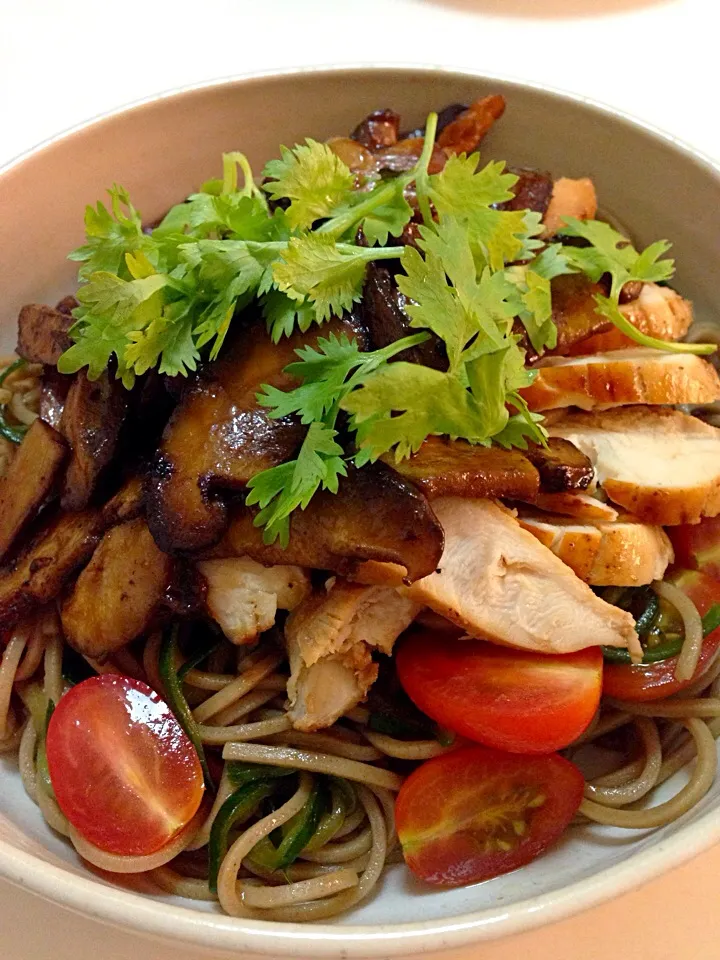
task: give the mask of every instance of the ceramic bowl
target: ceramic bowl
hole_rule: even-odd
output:
[[[74,267],[64,257],[83,240],[83,209],[115,181],[125,185],[148,222],[218,171],[221,152],[238,148],[247,153],[256,170],[285,143],[346,133],[371,109],[392,105],[409,128],[421,122],[430,109],[497,91],[506,96],[508,112],[483,145],[484,155],[569,176],[591,175],[604,209],[626,223],[640,244],[665,236],[673,241],[678,266],[676,286],[695,302],[697,315],[709,319],[717,302],[717,259],[720,246],[720,172],[717,166],[667,136],[595,104],[529,85],[434,69],[354,68],[243,78],[163,95],[91,122],[38,147],[0,171],[0,349],[13,347],[17,311],[26,301],[53,301],[74,289]],[[61,905],[115,925],[190,945],[213,956],[339,958],[397,957],[455,947],[519,932],[563,917],[625,891],[687,859],[720,838],[720,782],[689,815],[655,832],[621,832],[599,827],[573,828],[554,850],[523,869],[486,883],[451,891],[433,891],[416,882],[402,865],[390,869],[374,899],[333,923],[308,926],[230,919],[213,909],[146,892],[89,871],[66,842],[53,834],[24,792],[14,762],[4,759],[0,783],[0,875]],[[677,789],[683,775],[665,789]]]

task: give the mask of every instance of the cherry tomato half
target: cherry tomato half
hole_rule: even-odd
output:
[[[602,685],[602,655],[598,647],[566,655],[546,655],[496,646],[486,641],[454,638],[431,631],[419,631],[408,636],[399,648],[396,659],[399,678],[405,690],[418,707],[441,725],[467,738],[498,749],[521,753],[549,753],[566,746],[578,737],[589,724],[598,708]]]
[[[720,517],[704,518],[700,523],[667,528],[667,532],[673,545],[675,556],[675,563],[680,567],[700,571],[720,581]]]
[[[412,872],[430,884],[457,886],[485,880],[510,871],[531,861],[558,840],[576,813],[583,797],[584,777],[572,763],[556,754],[533,756],[502,753],[479,745],[460,749],[425,762],[408,777],[398,795],[395,808],[397,828],[405,859]]]
[[[706,670],[720,643],[720,627],[705,637],[695,673],[691,679],[683,681],[675,678],[678,656],[652,663],[632,665],[606,663],[603,681],[603,693],[616,699],[632,701],[647,701],[666,697],[687,687]],[[701,616],[705,615],[713,605],[720,602],[720,583],[701,571],[684,570],[676,573],[670,579],[672,583],[684,592],[695,604]]]
[[[59,702],[51,718],[47,734],[47,757],[51,781],[59,806],[70,822],[87,840],[105,851],[125,855],[145,855],[155,852],[170,842],[195,815],[203,798],[204,784],[198,755],[166,703],[146,684],[124,676],[105,674],[87,679],[71,689]]]

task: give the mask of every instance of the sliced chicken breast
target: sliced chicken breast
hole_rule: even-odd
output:
[[[372,661],[371,650],[377,649],[389,655],[396,639],[412,622],[422,605],[386,586],[364,586],[337,579],[328,590],[313,594],[294,610],[284,626],[291,670],[288,691],[291,707],[290,716],[296,730],[313,730],[328,726],[361,700],[377,676],[377,667]]]
[[[246,557],[202,561],[196,566],[207,583],[206,605],[209,613],[222,629],[225,635],[233,644],[253,643],[258,635],[274,626],[278,609],[292,610],[311,593],[310,577],[302,568],[295,566],[278,566],[266,567]]]
[[[530,408],[536,411],[576,406],[584,410],[602,409],[631,404],[706,404],[720,399],[720,378],[712,365],[694,354],[670,353],[648,348],[634,348],[576,357],[549,357],[536,363],[537,376],[533,384],[520,391]]]
[[[585,582],[595,586],[639,586],[662,578],[673,557],[673,551],[669,539],[661,527],[644,524],[626,519],[613,522],[595,521],[579,522],[572,518],[548,515],[531,511],[522,511],[518,519],[520,524],[573,570]]]
[[[573,571],[519,524],[511,512],[493,501],[445,498],[434,502],[434,507],[445,531],[445,549],[438,571],[405,589],[406,595],[462,627],[469,635],[542,653],[567,653],[593,645],[626,647],[638,656],[641,649],[631,615],[601,600]]]
[[[543,220],[544,224],[544,237],[551,237],[566,224],[565,218],[569,216],[581,219],[594,219],[597,211],[597,201],[596,192],[592,181],[588,178],[575,179],[569,178],[560,178],[554,182],[551,198]]]
[[[704,516],[715,516],[720,513],[720,430],[684,413],[672,409],[636,406],[594,414],[569,412],[549,425],[550,433],[570,440],[588,456],[594,465],[597,481],[610,499],[643,522],[665,526],[699,522]]]
[[[618,511],[611,505],[589,494],[578,492],[566,492],[568,493],[539,494],[533,504],[544,512],[559,514],[566,517],[573,517],[579,520],[602,521],[611,522],[618,519]]]
[[[693,320],[692,304],[670,287],[662,287],[654,283],[645,283],[638,298],[620,307],[621,313],[641,332],[662,340],[673,341],[681,340],[686,334]],[[596,334],[570,348],[566,353],[574,355],[585,355],[635,347],[634,342],[614,326],[605,332]]]

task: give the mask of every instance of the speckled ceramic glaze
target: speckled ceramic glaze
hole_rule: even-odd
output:
[[[257,169],[285,143],[346,133],[371,109],[392,105],[409,128],[422,121],[430,109],[497,91],[507,96],[508,112],[484,144],[484,155],[571,176],[593,176],[602,207],[623,222],[641,244],[664,236],[672,240],[678,264],[676,284],[705,320],[718,308],[717,267],[720,251],[720,172],[717,166],[669,138],[608,110],[546,90],[484,77],[433,69],[355,68],[246,78],[165,95],[92,122],[37,148],[0,171],[0,348],[13,348],[17,309],[27,301],[51,301],[74,289],[74,269],[64,256],[83,240],[82,210],[115,181],[127,187],[146,220],[152,220],[219,170],[220,152],[241,148]],[[401,865],[390,869],[373,900],[334,923],[309,926],[233,920],[206,906],[150,894],[87,870],[67,844],[52,833],[22,789],[15,763],[4,759],[0,782],[0,875],[57,903],[107,922],[196,946],[199,956],[227,957],[378,958],[418,955],[518,932],[562,917],[636,886],[720,840],[720,783],[683,819],[657,832],[622,832],[596,827],[571,830],[558,848],[516,873],[464,889],[440,892],[423,888]],[[663,789],[676,790],[681,776]]]

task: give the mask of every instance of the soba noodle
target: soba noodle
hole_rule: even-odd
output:
[[[66,648],[57,611],[52,605],[33,614],[9,634],[0,665],[0,751],[17,753],[23,786],[52,828],[69,838],[83,859],[108,872],[143,874],[162,891],[190,899],[216,901],[232,916],[294,921],[325,919],[347,910],[371,894],[386,864],[399,856],[394,821],[394,797],[413,765],[454,748],[432,739],[404,739],[373,730],[369,709],[356,707],[332,727],[314,734],[294,730],[284,704],[287,681],[284,653],[268,635],[250,653],[223,641],[202,666],[189,666],[182,680],[204,748],[224,767],[215,793],[210,795],[192,822],[164,849],[148,857],[120,857],[95,848],[70,826],[55,801],[43,749],[48,714],[69,686],[62,673]],[[567,752],[573,760],[593,745],[610,742],[615,759],[611,768],[587,780],[580,819],[621,828],[648,829],[664,825],[683,815],[707,793],[717,772],[715,738],[720,732],[720,658],[717,654],[702,676],[676,695],[645,704],[606,699],[590,727]],[[233,827],[218,869],[217,892],[210,890],[208,848],[218,816],[238,788],[232,780],[237,764],[288,770],[271,802],[265,801]],[[322,787],[326,801],[316,832],[294,861],[278,870],[264,862],[256,851],[303,810],[313,790]],[[121,672],[163,690],[159,661],[163,637],[157,632],[102,661],[86,661],[95,672]],[[672,585],[657,582],[652,588],[681,616],[686,636],[677,665],[678,679],[694,676],[702,643],[702,623],[695,607]],[[37,414],[40,392],[37,368],[27,365],[10,374],[0,390],[9,424],[29,425]],[[672,798],[652,806],[655,790],[689,763],[693,764],[686,783]],[[16,447],[0,437],[0,476],[7,468]],[[0,370],[14,360],[0,360]]]
[[[305,734],[293,729],[284,710],[268,706],[286,686],[282,654],[268,638],[242,660],[236,674],[190,669],[185,678],[186,687],[200,698],[195,711],[202,740],[208,750],[221,751],[226,765],[215,796],[210,797],[190,825],[164,849],[148,857],[119,857],[93,847],[66,822],[41,771],[44,731],[37,702],[55,701],[63,692],[62,663],[63,642],[56,610],[48,609],[30,619],[12,633],[0,666],[0,725],[16,750],[25,789],[53,828],[69,838],[83,858],[107,872],[144,874],[164,892],[193,899],[215,901],[232,916],[294,921],[322,919],[347,910],[371,893],[396,845],[392,798],[404,779],[395,764],[415,763],[450,750],[433,740],[402,740],[368,728],[369,712],[361,707],[326,731]],[[679,695],[648,703],[629,703],[607,699],[591,728],[569,751],[571,755],[610,734],[626,744],[613,770],[588,781],[579,816],[603,825],[648,830],[679,818],[705,795],[716,774],[715,735],[720,732],[719,659],[692,688],[692,696]],[[293,770],[297,785],[276,809],[259,810],[233,832],[230,846],[221,861],[216,894],[208,886],[207,849],[215,819],[235,789],[228,771],[233,762]],[[331,784],[344,782],[355,798],[355,810],[333,803],[323,816],[328,830],[306,846],[297,859],[281,871],[270,869],[253,856],[254,847],[302,810],[318,777]],[[151,682],[158,674],[159,640],[152,635],[138,658],[131,652],[122,662]],[[653,807],[645,805],[660,785],[694,758],[688,782],[670,799]],[[25,717],[17,710],[13,690],[25,706]]]

